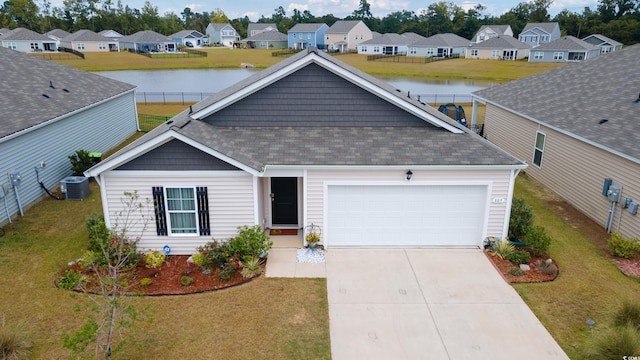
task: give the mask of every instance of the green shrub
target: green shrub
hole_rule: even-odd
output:
[[[505,256],[505,259],[513,263],[518,265],[521,264],[526,264],[530,262],[531,258],[530,254],[526,251],[515,251]]]
[[[258,275],[261,273],[262,269],[261,264],[262,266],[262,260],[258,257],[251,257],[242,263],[242,268],[241,272],[242,276],[246,278]]]
[[[157,269],[158,268],[165,262],[166,256],[165,254],[159,251],[155,250],[151,250],[145,253],[145,263],[147,268],[153,268]]]
[[[493,245],[490,250],[490,252],[498,256],[503,259],[506,259],[509,255],[515,251],[515,246],[507,241],[495,241]]]
[[[515,241],[522,240],[527,232],[528,232],[533,225],[534,219],[533,211],[532,207],[526,204],[524,199],[520,198],[513,198],[512,202],[509,225],[508,235],[510,240]]]
[[[613,256],[629,259],[633,258],[637,255],[640,250],[640,244],[637,239],[625,238],[620,233],[616,232],[612,232],[610,239],[608,241],[609,250]]]
[[[182,286],[186,286],[185,287],[192,285],[194,281],[194,279],[188,276],[182,276],[180,281]]]
[[[0,359],[5,360],[9,360],[30,359],[32,347],[30,343],[23,334],[23,333],[16,328],[8,328],[5,323],[4,316],[2,318],[2,323],[0,329]]]
[[[237,264],[234,262],[227,262],[222,268],[219,272],[218,274],[218,278],[223,281],[229,281],[237,269]]]
[[[203,246],[197,248],[198,253],[201,254],[203,258],[199,258],[198,261],[202,263],[204,267],[210,268],[215,267],[221,267],[228,262],[231,255],[233,255],[228,242],[219,242],[216,240],[212,241],[207,243]]]
[[[74,270],[67,269],[58,282],[58,287],[64,289],[68,290],[78,288],[86,283],[86,279],[81,273]]]
[[[196,265],[201,267],[210,268],[212,264],[204,254],[200,252],[198,252],[192,256],[192,260]]]
[[[88,250],[95,252],[101,252],[106,242],[110,237],[110,230],[106,226],[103,215],[99,213],[95,213],[90,215],[86,219],[86,226],[88,231],[89,237],[89,246]]]
[[[147,277],[146,278],[142,278],[140,281],[140,285],[143,287],[147,287],[151,285],[152,283],[152,279]]]
[[[597,360],[606,359],[618,360],[623,359],[625,355],[636,355],[640,354],[640,331],[636,328],[629,325],[620,327],[616,327],[599,331],[593,341],[587,349],[585,358]]]
[[[89,152],[85,150],[79,150],[72,155],[68,157],[70,159],[73,175],[78,176],[84,176],[84,172],[96,164],[95,158],[91,157]]]
[[[508,273],[514,276],[521,276],[525,275],[526,272],[523,270],[519,268],[514,268],[516,267],[509,269]]]
[[[272,240],[268,236],[259,225],[251,226],[243,226],[238,227],[238,234],[229,240],[229,245],[231,253],[235,254],[239,254],[241,259],[247,259],[251,257],[265,257],[273,244]]]
[[[635,302],[625,301],[621,307],[614,315],[614,325],[619,326],[624,326],[628,325],[636,328],[636,330],[640,331],[640,302]]]
[[[551,244],[551,239],[546,233],[544,228],[540,226],[532,226],[529,230],[524,236],[524,241],[531,249],[535,256],[540,256],[546,254]]]

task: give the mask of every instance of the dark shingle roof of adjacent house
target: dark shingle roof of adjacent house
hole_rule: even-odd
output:
[[[114,41],[92,31],[84,29],[85,30],[79,30],[73,33],[62,39],[64,41],[74,42],[77,41],[107,42]]]
[[[452,33],[445,33],[441,34],[437,34],[411,44],[412,46],[421,47],[429,46],[442,47],[466,47],[470,45],[470,41],[464,38]]]
[[[59,39],[62,39],[72,34],[62,29],[54,29],[44,34],[47,36],[51,36],[55,37]]]
[[[640,57],[640,43],[616,52],[574,64],[569,64],[563,67],[478,91],[473,94],[499,106],[555,128],[570,135],[591,143],[599,144],[615,152],[621,153],[636,159],[640,159],[640,122],[636,120],[640,111],[640,102],[635,101],[640,97],[640,67],[637,62]]]
[[[340,34],[345,33],[349,33],[357,24],[361,22],[360,20],[341,20],[337,21],[325,32],[331,34],[336,33]]]
[[[599,48],[598,47],[572,36],[565,36],[555,40],[541,45],[535,48],[536,51],[543,50],[550,50],[573,51],[571,50],[584,51],[595,50]]]
[[[265,31],[248,38],[244,40],[247,41],[288,41],[288,38],[286,34],[283,34],[278,31]]]
[[[0,121],[0,138],[63,116],[126,92],[132,91],[136,87],[132,85],[109,79],[96,74],[89,73],[1,47],[0,48],[0,81],[0,107],[2,114]]]
[[[165,42],[173,42],[170,38],[166,36],[150,30],[143,30],[145,31],[140,31],[131,35],[125,36],[118,39],[119,42],[142,43]]]
[[[52,39],[46,36],[25,28],[16,28],[7,33],[2,35],[2,40],[26,41],[31,40],[38,40],[42,41],[53,42]]]
[[[307,49],[196,104],[115,154],[114,159],[156,138],[174,132],[258,172],[263,171],[266,166],[398,166],[421,165],[462,166],[475,165],[521,167],[523,163],[450,119],[430,106],[423,104],[385,83],[335,59],[327,54]],[[313,105],[303,95],[278,101],[289,101],[289,106],[285,108],[275,105],[258,108],[246,105],[247,98],[265,102],[265,95],[273,96],[272,87],[295,92],[316,92]],[[393,114],[383,125],[355,125],[358,121],[369,122],[368,114],[377,109],[392,110]],[[369,104],[351,103],[347,98],[355,92],[367,97]],[[237,99],[238,94],[263,81],[273,81],[262,85],[252,93]],[[422,118],[420,112],[425,112],[445,126],[438,127]],[[236,126],[235,118],[249,119],[253,124]],[[325,88],[328,84],[321,81],[330,77],[339,88]],[[395,124],[401,117],[407,121],[403,125]],[[314,126],[314,118],[324,122]],[[347,92],[336,95],[332,89]],[[327,124],[333,121],[339,123],[333,127]],[[311,76],[307,83],[299,80]],[[110,166],[108,159],[103,166]],[[112,161],[115,167],[119,159]],[[343,110],[334,110],[335,105]],[[217,110],[211,110],[218,106],[223,106]]]
[[[526,49],[531,48],[531,45],[522,42],[518,40],[511,36],[505,35],[500,35],[478,43],[473,43],[470,47],[474,49],[477,48],[506,49],[514,49],[512,48],[521,49]]]
[[[302,24],[297,24],[292,27],[288,32],[290,33],[295,32],[314,32],[318,31],[321,27],[325,26],[327,24],[321,23],[306,23]]]
[[[522,31],[522,33],[536,28],[540,29],[549,34],[551,34],[555,29],[558,25],[558,23],[556,22],[547,22],[543,23],[527,23]]]

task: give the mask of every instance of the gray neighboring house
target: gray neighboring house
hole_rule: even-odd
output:
[[[502,36],[508,36],[513,37],[513,32],[510,25],[482,25],[478,31],[474,35],[471,40],[472,43],[480,43],[495,37]]]
[[[3,33],[0,37],[0,45],[3,47],[22,52],[57,51],[56,41],[46,36],[25,28],[17,28]]]
[[[288,47],[288,38],[286,34],[281,33],[278,31],[265,31],[257,34],[241,41],[247,45],[245,46],[249,48],[264,49],[283,49]]]
[[[199,46],[207,45],[209,41],[207,36],[196,30],[183,30],[169,36],[173,41],[177,45],[183,45],[188,46],[187,43],[191,44],[192,47]]]
[[[135,52],[172,52],[176,51],[176,44],[169,37],[150,30],[143,30],[131,35],[122,37],[117,40],[120,45],[120,49],[128,49]]]
[[[56,42],[56,49],[60,47],[60,43],[62,39],[72,34],[68,32],[61,29],[55,29],[43,34],[47,36],[52,39]]]
[[[251,37],[260,34],[258,33],[273,31],[279,31],[276,24],[274,23],[251,23],[248,25],[247,32],[247,37]]]
[[[134,90],[134,86],[4,48],[0,48],[0,94],[0,108],[2,112],[0,131],[0,172],[5,175],[0,178],[0,184],[4,198],[0,200],[0,225],[8,222],[7,211],[12,217],[20,213],[20,206],[23,211],[47,194],[40,184],[49,189],[59,186],[60,181],[72,173],[68,157],[78,150],[85,150],[93,152],[106,152],[136,132],[138,126]],[[9,180],[12,173],[19,182],[15,185]]]
[[[536,47],[543,44],[551,42],[560,38],[561,34],[559,24],[556,22],[548,22],[546,23],[528,23],[519,35],[517,40],[528,44],[533,47]]]
[[[452,33],[445,33],[443,34],[437,34],[415,42],[409,45],[409,51],[408,56],[434,57],[464,56],[468,47],[470,46],[470,40],[464,38]]]
[[[238,33],[232,25],[228,23],[209,23],[206,29],[206,33],[209,37],[209,43],[213,45],[214,44],[219,44],[226,47],[234,47],[234,44],[239,43],[240,37]]]
[[[90,30],[82,29],[84,30],[79,30],[61,39],[59,44],[63,47],[79,51],[80,52],[119,52],[119,45],[118,40],[112,38],[108,38],[101,35]]]
[[[425,37],[411,32],[401,34],[391,33],[382,34],[374,33],[373,38],[361,43],[358,47],[358,54],[373,54],[396,55],[406,55],[409,51],[409,45],[426,39]]]
[[[466,50],[465,58],[478,59],[514,60],[526,59],[530,54],[531,46],[518,40],[511,36],[503,35],[499,35],[483,41],[482,42],[474,43]]]
[[[531,49],[529,58],[529,62],[555,62],[580,61],[597,57],[600,53],[600,48],[577,38],[572,36],[564,36],[564,37]]]
[[[86,172],[100,183],[105,218],[109,226],[122,208],[121,192],[137,190],[140,197],[154,199],[155,225],[140,238],[139,249],[161,249],[168,244],[174,254],[193,254],[198,246],[214,239],[225,239],[233,236],[241,225],[260,225],[264,228],[304,228],[311,223],[321,227],[323,246],[444,246],[481,247],[486,236],[506,237],[515,177],[525,164],[439,112],[378,79],[364,73],[321,51],[309,48],[198,103],[142,137]],[[185,206],[178,210],[175,199]]]
[[[478,102],[486,103],[484,133],[488,140],[531,164],[526,172],[594,221],[612,231],[618,231],[627,237],[640,238],[640,215],[634,212],[635,205],[640,202],[640,123],[637,119],[640,112],[640,67],[637,62],[640,57],[640,43],[616,52],[579,63],[569,64],[556,69],[475,92],[474,109]],[[611,179],[613,185],[621,188],[619,202],[613,203],[606,195],[610,189],[605,179]]]
[[[605,54],[611,52],[617,51],[622,49],[623,44],[605,36],[600,34],[593,34],[581,39],[587,43],[600,47],[600,54]]]

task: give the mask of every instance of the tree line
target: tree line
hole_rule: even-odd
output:
[[[373,16],[367,0],[361,0],[358,8],[342,20],[361,20],[373,31],[381,33],[394,33],[413,32],[427,37],[439,33],[454,33],[469,40],[482,25],[510,25],[516,37],[528,22],[558,22],[563,35],[571,35],[582,38],[591,34],[601,34],[628,45],[640,42],[640,0],[599,0],[596,10],[585,7],[581,13],[573,12],[566,9],[551,17],[548,10],[554,0],[535,0],[531,2],[522,2],[500,16],[491,16],[486,13],[487,8],[480,4],[467,10],[451,2],[440,1],[429,5],[418,13],[405,10],[393,12],[381,18]],[[62,7],[52,6],[51,0],[43,0],[39,6],[32,0],[7,0],[0,7],[0,28],[24,27],[42,33],[58,28],[71,32],[86,28],[96,32],[108,29],[127,35],[143,30],[151,30],[167,35],[186,29],[197,30],[204,34],[208,23],[231,23],[244,39],[250,22],[248,17],[229,19],[221,8],[217,8],[210,12],[193,12],[188,6],[179,15],[171,12],[160,15],[157,7],[147,0],[141,9],[132,8],[118,0],[115,4],[112,0],[64,0]],[[297,23],[325,23],[330,26],[340,19],[332,14],[315,16],[307,10],[301,11],[294,9],[291,17],[280,5],[270,17],[261,16],[259,23],[275,23],[283,34]]]

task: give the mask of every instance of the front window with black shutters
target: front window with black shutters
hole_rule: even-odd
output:
[[[198,229],[195,195],[195,188],[166,188],[166,198],[169,224],[168,225],[170,234],[198,234]]]

